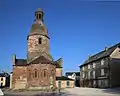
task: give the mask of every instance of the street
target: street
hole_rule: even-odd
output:
[[[49,92],[44,93],[46,92],[34,91],[19,92],[4,92],[5,96],[120,96],[120,88],[112,89],[104,89],[90,88],[82,88],[74,87],[76,88],[71,88],[62,90],[60,93],[57,93],[53,92],[55,93]]]

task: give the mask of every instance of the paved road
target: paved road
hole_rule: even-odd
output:
[[[48,93],[34,92],[6,92],[4,93],[5,95],[3,96],[58,96],[57,93]]]
[[[103,89],[89,88],[79,88],[75,87],[77,88],[72,88],[66,89],[61,91],[61,93],[49,93],[51,92],[44,93],[39,92],[41,91],[26,92],[5,92],[5,95],[3,96],[120,96],[120,88],[116,89]]]
[[[76,88],[78,87],[70,89],[65,89],[64,92],[71,95],[72,96],[120,96],[120,88],[112,89],[104,89],[90,88]],[[69,96],[69,95],[68,94],[68,96]]]

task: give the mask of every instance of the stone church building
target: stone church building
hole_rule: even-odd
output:
[[[13,90],[22,89],[31,89],[29,90],[36,89],[49,89],[53,88],[53,89],[58,87],[62,87],[61,82],[62,81],[66,81],[67,85],[70,87],[74,87],[74,83],[73,80],[68,78],[64,76],[62,76],[62,58],[61,58],[56,61],[55,62],[50,53],[49,46],[50,37],[48,35],[48,31],[45,26],[44,23],[44,14],[42,10],[40,9],[38,9],[35,13],[35,19],[31,27],[29,34],[27,38],[28,45],[27,46],[27,58],[25,59],[17,59],[15,53],[12,57],[13,68],[12,77],[11,83],[12,81],[11,87]],[[68,82],[69,80],[69,84]],[[58,84],[59,82],[59,86]],[[66,87],[65,85],[64,87]]]

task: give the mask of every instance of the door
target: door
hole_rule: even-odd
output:
[[[58,81],[58,89],[61,89],[61,81]]]

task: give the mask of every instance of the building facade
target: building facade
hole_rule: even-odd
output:
[[[9,87],[10,85],[10,75],[7,73],[3,73],[5,72],[1,73],[0,74],[0,88]]]
[[[63,78],[62,77],[62,58],[61,58],[56,61],[54,61],[54,60],[50,53],[49,42],[50,44],[50,38],[48,35],[48,31],[46,27],[45,28],[44,19],[44,14],[42,10],[40,9],[38,9],[35,13],[35,18],[34,22],[31,27],[30,32],[27,38],[27,58],[25,59],[17,59],[15,54],[12,56],[13,70],[12,74],[10,75],[12,76],[11,80],[12,84],[10,85],[11,89],[16,90],[20,89],[33,90],[49,90],[57,88],[56,82],[56,78],[59,77]]]
[[[92,56],[89,56],[88,60],[87,60],[81,65],[80,66],[80,86],[83,87],[89,87],[106,88],[116,87],[120,86],[120,81],[119,83],[120,79],[119,75],[120,73],[120,43],[117,44],[109,48],[104,48],[106,49]]]
[[[60,77],[56,77],[56,87],[59,89],[72,88],[74,88],[74,80],[66,77],[67,76],[62,76]]]
[[[66,77],[67,77],[74,80],[74,84],[76,87],[80,87],[80,72],[66,72]]]

